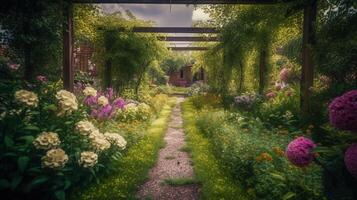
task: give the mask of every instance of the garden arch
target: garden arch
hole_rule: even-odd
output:
[[[75,0],[69,3],[64,6],[64,14],[66,19],[63,30],[63,80],[65,89],[73,92],[74,84],[73,53],[73,3],[115,3],[138,4],[272,4],[288,2],[290,0]],[[302,113],[305,116],[310,112],[310,106],[311,88],[313,85],[313,75],[314,71],[312,53],[312,47],[315,42],[315,29],[314,25],[316,21],[317,7],[317,0],[310,0],[304,7],[303,33],[302,52],[302,61],[300,91],[300,105]],[[173,47],[172,50],[207,50],[201,47],[187,47],[183,48]],[[265,65],[262,61],[260,65],[260,77],[265,73]],[[191,40],[200,41],[200,38],[191,39],[193,38],[170,38],[173,40]],[[160,28],[150,27],[142,28],[144,27],[137,27],[138,30],[149,29],[153,32],[156,28],[157,32]],[[161,27],[161,31],[172,29],[168,27]],[[191,26],[185,29],[188,30],[193,30]],[[179,27],[176,31],[180,31]],[[186,28],[181,28],[182,30]]]

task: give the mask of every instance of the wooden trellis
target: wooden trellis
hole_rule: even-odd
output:
[[[301,110],[304,116],[309,115],[310,107],[311,88],[313,85],[313,78],[314,74],[313,66],[312,49],[315,39],[315,28],[314,28],[316,20],[317,4],[317,0],[310,0],[310,2],[305,5],[304,12],[302,55],[301,83],[300,96]],[[63,80],[65,89],[73,92],[74,86],[73,53],[73,6],[71,3],[64,6],[64,14],[66,21],[64,25],[63,38]],[[74,0],[73,3],[127,3],[134,4],[272,4],[286,2],[291,0]],[[140,32],[152,32],[163,31],[177,31],[174,33],[182,33],[178,31],[194,30],[194,27],[180,28],[176,27],[176,30],[172,27],[136,27],[133,31]],[[260,71],[263,72],[265,66],[260,66]],[[174,41],[178,40],[183,41],[183,38],[178,39],[170,38]],[[186,38],[188,41],[197,39]],[[217,29],[210,30],[217,33]],[[172,47],[176,49],[180,47]],[[260,76],[263,76],[262,72]],[[201,29],[199,28],[195,30]]]

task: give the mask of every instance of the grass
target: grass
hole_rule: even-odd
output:
[[[187,185],[198,184],[199,182],[194,178],[189,177],[191,178],[173,178],[165,179],[163,182],[163,184],[166,184],[172,186],[182,186]]]
[[[165,156],[167,157],[163,157],[167,160],[172,160],[176,158],[177,157],[171,156]]]
[[[109,177],[106,177],[101,183],[92,185],[87,188],[82,189],[77,193],[73,195],[71,199],[80,200],[94,200],[98,199],[103,200],[136,199],[135,195],[138,186],[139,186],[146,180],[149,169],[153,167],[156,162],[159,149],[164,145],[163,136],[167,128],[167,123],[172,110],[172,106],[176,100],[172,98],[167,105],[165,105],[158,118],[150,126],[145,137],[139,142],[130,148],[127,153],[116,165],[118,166],[118,170]]]
[[[186,146],[183,146],[178,150],[184,152],[191,153],[191,148],[189,146],[185,145]]]
[[[202,192],[201,190],[202,199],[210,199],[214,200],[219,199],[231,199],[244,200],[248,199],[246,194],[237,183],[235,183],[225,171],[221,169],[220,164],[213,155],[212,151],[212,147],[209,141],[201,135],[198,131],[196,127],[195,122],[196,111],[190,101],[185,101],[182,105],[183,109],[184,127],[187,139],[187,145],[191,150],[191,154],[194,164],[194,169],[197,179],[202,185]]]
[[[187,94],[189,88],[185,87],[179,87],[171,86],[171,89],[170,94],[183,95]]]

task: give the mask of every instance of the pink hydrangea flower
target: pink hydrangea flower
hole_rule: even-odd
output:
[[[88,96],[84,99],[84,103],[89,106],[91,106],[97,104],[98,98],[97,96]]]
[[[341,96],[336,98],[330,103],[329,108],[329,116],[330,122],[333,126],[342,130],[348,130],[353,132],[357,132],[357,90],[353,90],[346,93]]]
[[[266,95],[267,98],[272,99],[276,97],[277,95],[275,92],[271,91],[272,92],[268,92]]]
[[[280,80],[284,82],[288,82],[290,73],[290,70],[287,68],[283,68],[280,72],[279,74]]]
[[[316,146],[316,144],[311,140],[307,138],[303,137],[298,137],[289,143],[286,150],[286,155],[289,161],[296,166],[300,167],[304,167],[309,165],[313,160],[314,156],[312,151]]]
[[[347,170],[355,177],[357,178],[357,143],[354,143],[346,150],[344,160]]]

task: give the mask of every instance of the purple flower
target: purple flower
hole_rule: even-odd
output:
[[[346,150],[344,159],[347,170],[355,177],[357,178],[357,143],[354,143]]]
[[[329,116],[330,122],[333,126],[342,130],[348,130],[353,132],[357,131],[357,90],[353,90],[346,93],[341,96],[336,98],[330,103],[329,108]]]
[[[114,100],[113,103],[113,107],[116,108],[123,109],[125,105],[125,103],[124,99],[120,98],[118,98]]]
[[[98,98],[97,96],[88,96],[84,99],[84,103],[89,106],[97,104]]]
[[[289,161],[293,164],[299,167],[304,167],[309,165],[312,161],[314,157],[312,150],[316,147],[316,144],[311,140],[307,138],[303,137],[298,137],[289,143],[286,150],[286,155]]]
[[[97,114],[97,118],[101,119],[105,119],[110,118],[113,112],[113,107],[109,104],[106,105],[99,109],[98,113]]]
[[[107,88],[106,91],[105,96],[109,99],[107,100],[111,100],[112,99],[114,95],[114,91],[113,88]]]
[[[248,108],[252,106],[256,100],[256,97],[252,95],[240,95],[242,96],[238,96],[234,98],[234,101],[237,106],[245,108]]]

